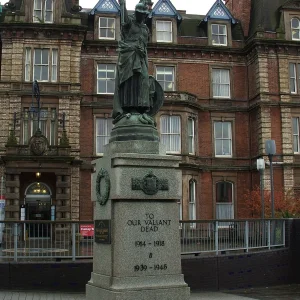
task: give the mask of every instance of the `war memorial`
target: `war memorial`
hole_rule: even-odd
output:
[[[114,127],[103,157],[94,161],[96,171],[93,175],[92,196],[94,203],[95,237],[93,267],[91,278],[86,287],[87,300],[151,300],[155,299],[174,300],[185,300],[190,298],[190,291],[181,274],[181,259],[180,255],[178,201],[181,196],[181,172],[178,168],[179,158],[166,155],[164,147],[160,142],[155,122],[153,118],[163,103],[164,95],[160,85],[148,72],[147,44],[149,32],[145,22],[151,4],[144,0],[137,4],[133,17],[127,14],[125,0],[120,0],[121,12],[121,40],[119,44],[119,53],[113,111]]]

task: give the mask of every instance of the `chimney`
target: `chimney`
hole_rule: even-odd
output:
[[[248,36],[250,19],[251,7],[251,0],[225,0],[225,4],[232,14],[236,19],[240,20],[244,33],[245,36]]]

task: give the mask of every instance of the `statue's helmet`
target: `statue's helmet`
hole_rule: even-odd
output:
[[[135,11],[143,14],[149,14],[149,10],[148,10],[147,6],[146,6],[142,3],[138,3],[135,8]]]

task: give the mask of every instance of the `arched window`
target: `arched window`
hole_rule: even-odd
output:
[[[31,185],[30,185],[26,191],[27,196],[32,195],[50,195],[51,193],[48,187],[44,184],[39,182],[36,182]]]
[[[196,220],[196,181],[193,179],[192,178],[189,182],[189,219],[192,220]]]
[[[293,40],[300,40],[300,22],[298,18],[292,18],[291,23],[292,39]]]
[[[216,219],[233,219],[234,217],[234,211],[233,190],[233,183],[226,181],[221,181],[216,183]]]

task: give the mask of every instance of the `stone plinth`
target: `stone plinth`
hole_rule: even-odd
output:
[[[92,199],[96,202],[94,213],[95,223],[95,235],[93,269],[91,278],[86,287],[87,300],[188,300],[190,293],[181,273],[181,265],[179,227],[179,212],[178,202],[181,197],[181,172],[178,168],[179,158],[165,155],[159,142],[137,141],[129,141],[125,142],[113,142],[108,145],[103,159],[94,160],[96,171],[93,177]],[[105,205],[100,205],[100,201],[105,202],[110,181],[110,191],[108,199]]]

